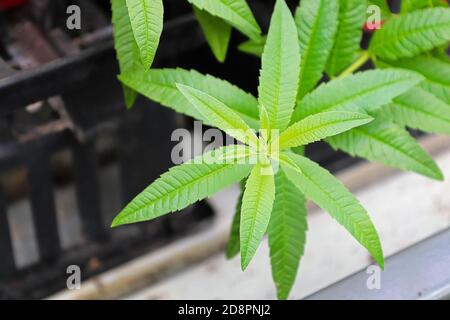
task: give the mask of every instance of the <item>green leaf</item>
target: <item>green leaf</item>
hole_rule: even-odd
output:
[[[431,133],[439,133],[450,134],[450,106],[432,94],[418,87],[417,87],[396,98],[393,103],[385,106],[380,109],[378,113],[392,120],[398,124],[401,125]]]
[[[303,254],[306,241],[307,223],[307,214],[306,201],[303,195],[287,177],[283,171],[279,170],[275,177],[276,194],[271,217],[268,229],[268,233],[272,271],[272,275],[277,288],[278,299],[287,299],[290,292],[295,281],[300,260]]]
[[[426,9],[409,13],[387,21],[383,28],[377,31],[372,39],[369,49],[370,52],[384,59],[395,60],[402,58],[412,57],[447,43],[450,39],[450,9],[446,8],[433,8],[431,9]]]
[[[245,53],[253,55],[257,57],[261,57],[263,52],[266,41],[266,37],[263,37],[261,40],[257,41],[251,40],[251,39],[246,41],[242,43],[238,46],[238,50]]]
[[[389,122],[387,119],[380,118],[367,125],[355,128],[342,134],[327,139],[333,148],[341,150],[348,153],[353,156],[357,156],[389,166],[418,173],[438,180],[444,179],[442,173],[434,161],[417,143],[409,134],[406,130],[399,126]]]
[[[300,155],[305,155],[305,148],[306,150],[305,146],[299,146],[301,147],[296,147],[291,149],[292,152]]]
[[[258,91],[259,93],[259,103],[265,107],[269,117],[271,128],[283,130],[289,123],[295,104],[297,93],[299,79],[300,65],[300,57],[296,26],[291,13],[284,0],[277,0],[271,22],[266,44],[262,58],[262,66]]]
[[[331,136],[336,135],[351,129],[371,122],[373,118],[365,114],[350,112],[326,112],[309,116],[304,119],[297,122],[285,130],[274,143],[279,145],[280,150],[297,147],[318,141]]]
[[[231,35],[231,26],[225,22],[221,19],[214,16],[203,10],[198,9],[196,6],[193,6],[195,14],[200,25],[201,26],[206,39],[214,55],[219,62],[224,63],[227,53],[230,39]]]
[[[158,46],[163,27],[163,21],[164,9],[162,0],[126,0],[128,11],[134,38],[139,49],[141,58],[143,65],[146,70],[150,68],[153,62]]]
[[[111,4],[112,6],[112,21],[114,29],[114,43],[118,60],[119,62],[121,73],[131,72],[137,69],[143,68],[140,59],[140,54],[139,49],[135,41],[126,4],[126,0],[112,0]]]
[[[334,43],[334,40],[338,25],[339,0],[302,0],[296,12],[295,19],[297,25],[300,44],[301,63],[300,74],[300,83],[298,95],[302,97],[313,89],[322,77],[329,56]]]
[[[341,79],[336,79],[320,86],[314,91],[303,98],[299,103],[293,115],[292,122],[295,122],[313,114],[330,111],[341,111],[343,110],[361,112],[373,110],[390,102],[395,97],[407,91],[418,84],[422,80],[421,76],[416,73],[404,70],[372,70],[358,73],[357,73]]]
[[[251,10],[245,0],[214,0],[216,1],[208,0],[187,0],[192,4],[200,9],[208,12],[212,15],[220,18],[224,20],[251,39],[258,41],[261,36],[261,30],[252,13]]]
[[[192,104],[203,117],[210,123],[236,139],[251,146],[258,147],[258,138],[254,132],[234,111],[217,99],[207,93],[185,85],[178,84],[177,87],[180,91]]]
[[[420,85],[421,88],[434,95],[444,102],[449,105],[450,103],[450,86],[447,86],[439,84],[431,80],[427,79],[427,80],[422,82]]]
[[[230,234],[226,250],[226,255],[227,259],[231,259],[235,257],[239,253],[240,249],[240,236],[239,238],[240,227],[241,213],[243,196],[244,192],[245,184],[244,182],[243,186],[241,182],[241,190],[236,207],[236,211],[234,215],[230,231]]]
[[[446,86],[450,86],[450,64],[433,57],[424,55],[423,55],[411,58],[402,59],[395,61],[385,61],[379,62],[384,66],[400,68],[411,70],[421,74],[429,80]]]
[[[447,47],[447,45],[445,45],[433,49],[430,53],[431,55],[432,56],[438,59],[443,62],[448,63],[450,63],[450,58],[447,52],[446,53]]]
[[[126,104],[127,109],[130,109],[134,104],[137,98],[138,94],[135,90],[132,89],[125,85],[122,85],[123,92],[125,101],[125,106]]]
[[[258,163],[253,169],[247,181],[243,197],[243,201],[241,213],[240,236],[241,260],[242,269],[245,270],[253,257],[267,229],[269,223],[275,196],[275,182],[271,166],[264,167]]]
[[[211,196],[220,190],[233,184],[241,180],[247,176],[254,165],[247,164],[243,164],[240,159],[242,151],[248,150],[248,148],[243,146],[233,146],[218,149],[196,158],[186,163],[174,167],[165,173],[148,187],[125,207],[122,211],[114,220],[112,224],[113,227],[126,224],[150,220],[171,212],[180,210],[195,202]],[[232,160],[236,161],[224,160],[224,157],[228,157]],[[215,156],[219,161],[214,161]]]
[[[421,87],[440,98],[448,104],[450,104],[450,64],[434,57],[422,55],[412,58],[402,59],[395,61],[377,61],[377,67],[393,67],[411,70],[421,74],[427,79],[421,83]]]
[[[195,71],[189,71],[177,68],[178,69],[152,69],[145,73],[141,71],[130,73],[122,74],[119,78],[124,84],[136,90],[148,98],[176,111],[203,121],[205,120],[184,96],[179,91],[176,86],[177,83],[187,85],[203,91],[216,98],[229,107],[248,123],[248,125],[254,129],[259,129],[259,110],[256,98],[226,81],[215,78],[209,75],[203,75]]]
[[[353,62],[357,59],[361,51],[360,44],[363,32],[362,27],[366,20],[367,1],[363,0],[339,0],[339,22],[334,46],[328,61],[326,68],[328,75],[335,76],[341,72]]]
[[[140,52],[135,41],[126,4],[126,0],[111,0],[112,17],[112,21],[114,33],[114,44],[120,69],[122,73],[131,73],[135,70],[139,70],[143,68],[140,59]],[[133,105],[137,97],[137,93],[127,86],[123,86],[123,89],[126,105],[129,109]]]
[[[270,131],[271,129],[270,124],[270,120],[267,112],[263,105],[261,105],[260,108],[260,135],[264,140],[267,143],[270,139]]]
[[[447,3],[443,0],[402,0],[401,5],[401,14],[406,14],[406,13],[426,8],[441,7],[448,7],[448,3]]]
[[[384,269],[384,261],[382,249],[377,232],[370,219],[366,211],[355,197],[332,175],[326,170],[322,168],[317,164],[302,156],[291,153],[284,153],[281,164],[283,170],[295,186],[304,193],[306,197],[310,199],[326,211],[338,222],[349,231],[350,234],[362,245],[367,249],[378,264]]]

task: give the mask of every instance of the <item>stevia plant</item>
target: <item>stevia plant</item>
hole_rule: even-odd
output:
[[[112,20],[115,32],[115,45],[122,75],[123,73],[131,73],[138,69],[148,70],[153,63],[159,44],[163,28],[164,5],[162,0],[112,0]],[[206,39],[217,61],[224,62],[228,49],[232,26],[256,43],[261,42],[261,30],[245,0],[187,0],[192,6],[196,17],[202,29]],[[124,86],[125,100],[128,107],[132,107],[138,93]]]
[[[430,156],[420,148],[405,128],[408,127],[430,133],[450,134],[450,67],[448,55],[444,52],[450,40],[450,10],[447,2],[440,0],[403,0],[400,14],[391,13],[385,0],[316,0],[302,0],[296,11],[296,20],[302,57],[302,73],[310,84],[299,95],[294,119],[298,120],[315,113],[334,110],[364,110],[374,117],[375,121],[325,140],[335,149],[386,165],[415,172],[439,180],[443,179],[442,173]],[[383,19],[381,29],[375,31],[366,50],[362,50],[360,45],[363,32],[361,26],[366,22],[368,5],[378,5]],[[376,71],[353,74],[370,60],[380,69],[392,70],[401,68],[415,72],[415,76],[401,78],[380,74]],[[241,50],[260,56],[263,44],[251,40],[239,46]],[[396,84],[390,88],[395,91],[383,97],[376,92],[381,88],[379,81]],[[347,91],[347,95],[337,99],[323,99],[332,91]],[[311,92],[324,73],[332,80]],[[403,85],[409,86],[414,82],[414,88],[399,94],[404,89]]]
[[[392,14],[384,1],[346,0],[302,0],[293,17],[283,0],[277,0],[267,36],[244,43],[240,49],[262,57],[262,65],[258,99],[224,80],[182,69],[144,69],[136,56],[137,51],[121,44],[133,45],[133,41],[118,41],[122,32],[131,35],[116,25],[116,46],[120,63],[135,64],[119,76],[124,86],[174,110],[219,128],[245,145],[224,147],[196,158],[165,173],[132,201],[113,221],[114,226],[148,220],[183,208],[194,202],[208,197],[223,188],[240,181],[243,189],[232,224],[227,256],[231,258],[240,252],[243,270],[247,267],[265,233],[268,234],[273,275],[279,298],[287,298],[293,284],[304,248],[307,228],[305,198],[314,201],[349,231],[351,235],[365,247],[382,267],[383,257],[377,233],[363,207],[331,174],[304,156],[302,146],[323,139],[333,147],[364,158],[440,180],[443,175],[433,160],[408,133],[407,127],[433,133],[450,133],[450,102],[449,61],[445,51],[450,39],[450,12],[440,0],[426,1],[403,1],[400,14]],[[375,32],[367,50],[361,50],[360,43],[368,4],[378,4],[382,10],[383,27]],[[379,70],[356,72],[371,59]],[[225,2],[209,0],[204,3]]]

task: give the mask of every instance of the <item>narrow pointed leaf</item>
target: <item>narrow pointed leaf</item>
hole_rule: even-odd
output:
[[[435,82],[431,80],[427,79],[420,84],[420,87],[430,93],[437,97],[441,100],[445,102],[446,104],[450,105],[450,86],[443,85]]]
[[[401,14],[406,14],[406,13],[418,10],[427,8],[440,7],[448,7],[448,3],[446,3],[446,0],[402,0],[401,5]]]
[[[420,130],[431,133],[439,133],[450,134],[450,105],[441,100],[432,94],[418,87],[417,87],[398,97],[390,104],[383,107],[379,111],[379,113],[400,125]]]
[[[192,104],[197,110],[208,122],[227,133],[229,135],[244,143],[257,147],[258,145],[258,138],[252,129],[231,109],[220,101],[204,92],[188,86],[179,84],[177,87],[181,92]]]
[[[306,201],[303,195],[294,184],[290,181],[282,170],[279,170],[275,177],[276,194],[271,217],[268,229],[269,244],[272,270],[272,274],[277,290],[278,299],[287,299],[294,283],[299,265],[300,259],[303,255],[306,241],[307,223],[307,214]]]
[[[130,109],[134,104],[137,98],[138,94],[134,89],[132,89],[125,85],[122,85],[123,92],[124,96],[125,102],[127,109]]]
[[[291,152],[301,155],[305,155],[305,148],[306,150],[305,146],[299,146],[301,147],[296,147],[291,149]]]
[[[421,74],[426,78],[421,84],[422,88],[435,95],[450,105],[450,63],[441,60],[437,58],[425,55],[421,55],[413,58],[402,59],[395,61],[381,61],[377,62],[377,66],[382,68],[391,67],[401,68],[411,70]]]
[[[378,119],[369,124],[356,128],[339,135],[327,139],[333,148],[341,150],[348,153],[353,156],[357,156],[389,166],[405,170],[414,172],[439,180],[443,179],[442,173],[434,161],[416,142],[405,129],[384,119]]]
[[[145,69],[149,69],[153,62],[158,46],[163,27],[163,19],[164,9],[162,0],[126,0],[130,20],[134,38],[139,49],[142,62]]]
[[[395,60],[402,58],[412,57],[447,43],[450,39],[450,8],[432,8],[417,11],[399,16],[398,18],[389,20],[382,28],[376,32],[372,40],[369,48],[370,52],[384,59]]]
[[[284,0],[277,0],[271,22],[266,44],[262,58],[262,66],[258,91],[260,104],[264,106],[269,116],[270,124],[271,128],[283,130],[289,123],[296,100],[299,79],[300,59],[299,49],[296,26],[291,13]]]
[[[243,197],[243,201],[241,214],[240,235],[241,261],[242,270],[245,270],[253,257],[266,231],[269,224],[273,204],[275,196],[275,185],[273,173],[270,174],[271,167],[264,167],[258,163],[253,169],[247,181]]]
[[[239,234],[241,214],[242,200],[243,193],[240,194],[238,201],[238,205],[236,209],[235,215],[234,215],[231,227],[230,234],[227,245],[226,252],[226,257],[227,259],[231,259],[233,258],[239,253],[240,249],[240,241]]]
[[[270,120],[267,112],[265,108],[261,104],[260,109],[260,134],[266,143],[270,140],[270,131],[271,129],[270,124]]]
[[[259,129],[259,111],[257,99],[244,91],[226,81],[192,71],[176,68],[178,69],[152,69],[147,72],[137,72],[122,74],[119,78],[124,84],[132,88],[148,98],[176,111],[206,122],[210,125],[181,93],[176,86],[177,83],[190,86],[207,93],[231,108],[235,112],[253,129]]]
[[[329,58],[326,68],[328,75],[335,76],[338,74],[356,60],[360,53],[360,44],[363,32],[362,27],[366,20],[367,1],[363,0],[339,0],[339,22],[333,49]]]
[[[122,73],[130,72],[144,67],[143,66],[140,59],[140,51],[135,41],[126,3],[126,0],[111,0],[112,8],[112,21],[114,29],[114,42],[118,61]]]
[[[433,57],[425,55],[415,57],[411,58],[407,58],[394,61],[385,61],[381,62],[382,66],[386,67],[390,67],[401,68],[411,70],[421,74],[429,80],[443,85],[450,86],[450,64]]]
[[[299,90],[298,94],[300,98],[313,89],[317,83],[322,77],[329,55],[333,46],[338,24],[339,0],[302,0],[296,12],[295,19],[298,30],[298,34],[300,43],[301,65]]]
[[[239,237],[240,229],[241,211],[242,207],[242,203],[245,186],[245,180],[240,183],[240,187],[241,191],[237,201],[236,208],[232,223],[230,230],[230,234],[226,250],[226,255],[227,259],[231,259],[235,257],[239,253],[240,249],[240,235]]]
[[[114,44],[121,73],[131,73],[135,70],[138,70],[144,68],[141,62],[139,49],[135,41],[126,4],[126,0],[112,0],[111,3],[112,17],[112,21],[114,33]],[[127,86],[123,86],[123,90],[126,104],[129,109],[132,106],[136,100],[137,94],[133,89]]]
[[[242,43],[238,46],[239,51],[256,56],[257,57],[261,57],[263,52],[266,40],[266,38],[264,37],[260,39],[262,40],[256,41],[250,39]]]
[[[328,137],[336,135],[351,129],[371,122],[373,118],[365,114],[350,112],[326,112],[309,116],[304,119],[297,122],[285,130],[279,137],[279,141],[278,142],[280,150],[297,147],[318,141]]]
[[[383,268],[384,266],[384,261],[382,249],[377,232],[371,220],[366,211],[355,197],[332,175],[326,170],[322,168],[317,164],[302,156],[290,153],[284,155],[286,160],[281,163],[282,168],[291,182],[304,193],[306,197],[310,199],[326,211],[350,233],[357,241],[367,249],[378,264]]]
[[[342,110],[361,112],[373,110],[388,103],[397,96],[407,91],[418,84],[423,78],[416,73],[404,70],[372,70],[354,74],[342,79],[337,79],[320,86],[314,91],[304,97],[299,103],[292,117],[292,121],[295,122],[310,115],[330,111],[344,111]]]
[[[251,10],[245,0],[187,0],[198,8],[206,11],[212,15],[220,18],[224,20],[244,34],[248,36],[251,39],[256,40],[260,39],[261,30],[252,13]]]
[[[227,54],[229,43],[231,35],[231,26],[223,20],[219,18],[214,16],[203,10],[198,9],[197,7],[193,6],[196,17],[201,26],[206,39],[214,55],[219,62],[224,62]]]
[[[173,167],[154,182],[126,206],[124,210],[115,218],[112,224],[113,227],[126,224],[150,220],[171,212],[183,209],[189,205],[205,198],[211,196],[220,190],[233,184],[241,180],[247,176],[251,170],[253,166],[249,164],[244,164],[240,161],[216,161],[220,163],[215,164],[213,160],[215,156],[223,157],[224,153],[232,157],[236,152],[236,148],[247,150],[249,148],[242,146],[225,147],[201,156],[181,165]]]

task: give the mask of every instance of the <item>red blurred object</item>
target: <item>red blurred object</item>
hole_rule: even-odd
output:
[[[385,21],[378,21],[380,22],[365,23],[363,27],[364,31],[370,33],[375,31],[379,29],[384,25]]]
[[[6,10],[14,8],[25,4],[26,2],[26,0],[0,0],[0,10]]]

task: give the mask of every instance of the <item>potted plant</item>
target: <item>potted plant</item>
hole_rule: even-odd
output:
[[[232,225],[227,254],[229,258],[240,252],[242,269],[247,267],[264,235],[268,233],[273,276],[280,299],[288,298],[304,248],[307,228],[305,199],[310,199],[325,210],[368,250],[376,262],[383,268],[384,260],[380,240],[367,212],[350,192],[327,171],[303,155],[304,146],[323,139],[334,148],[355,156],[441,180],[444,176],[434,161],[411,136],[406,128],[412,128],[431,133],[450,133],[450,64],[445,50],[450,40],[450,10],[444,1],[402,1],[401,14],[392,14],[385,1],[337,0],[302,0],[293,15],[284,0],[276,1],[267,36],[263,36],[245,0],[212,1],[188,0],[193,6],[209,44],[218,60],[223,62],[228,46],[232,26],[250,38],[239,49],[262,57],[257,98],[226,81],[194,71],[179,69],[150,69],[162,29],[163,3],[159,0],[148,1],[112,0],[117,55],[121,66],[120,80],[123,84],[127,105],[131,106],[138,93],[165,106],[220,129],[241,143],[216,149],[169,170],[137,196],[113,221],[114,226],[150,220],[180,209],[212,195],[224,187],[242,181],[242,193]],[[374,30],[367,49],[362,50],[360,46],[364,26]],[[368,7],[382,18],[366,24]],[[359,71],[362,67],[373,65],[375,70]]]

